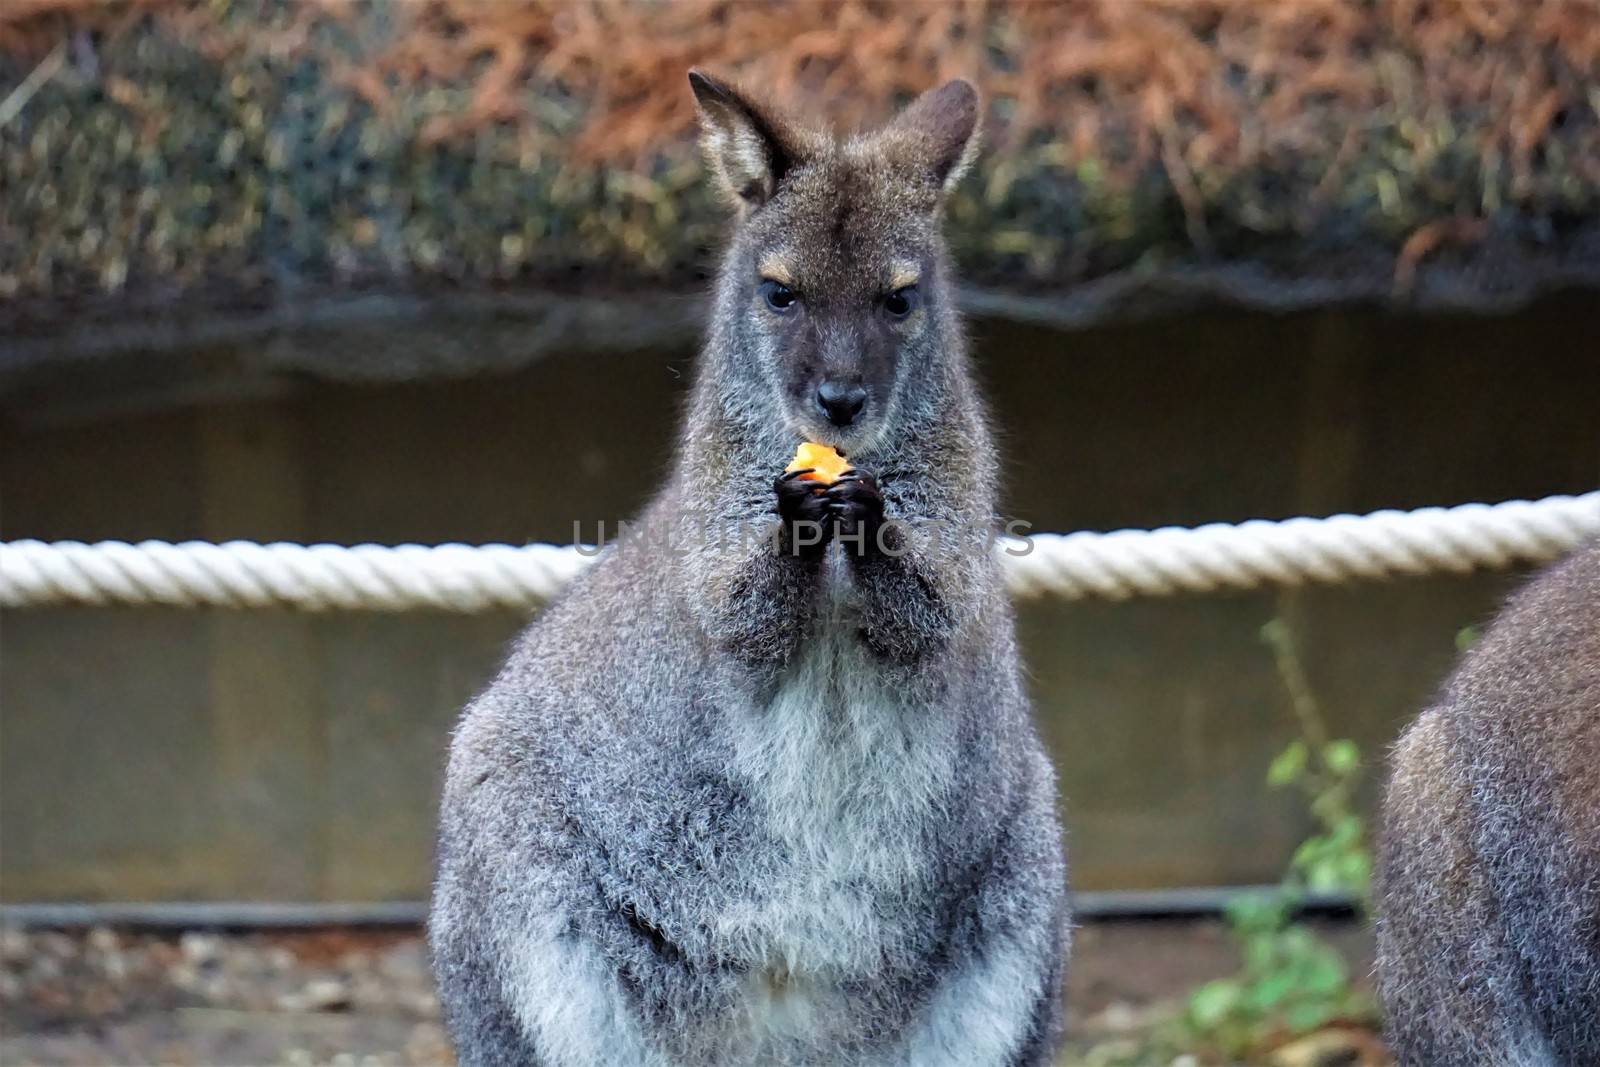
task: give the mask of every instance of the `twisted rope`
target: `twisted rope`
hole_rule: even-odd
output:
[[[1439,573],[1465,574],[1480,569],[1502,569],[1515,564],[1549,562],[1600,532],[1600,491],[1578,496],[1404,511],[1386,510],[1369,514],[1223,524],[1138,531],[1034,535],[1032,553],[1006,559],[1010,592],[1019,597],[1053,595],[1069,599],[1096,597],[1110,599],[1252,589],[1267,585],[1292,586]]]
[[[1236,590],[1490,569],[1550,561],[1600,532],[1600,491],[1579,496],[1354,515],[1104,533],[1041,534],[998,546],[1009,589],[1014,596],[1113,599]],[[591,560],[575,548],[550,545],[357,546],[146,541],[85,543],[23,540],[0,543],[0,608],[72,604],[250,608],[280,606],[304,610],[451,611],[527,610],[551,598]]]
[[[336,546],[234,541],[224,543],[147,541],[136,544],[112,541],[95,543],[22,541],[0,543],[0,608],[65,604],[253,608],[281,605],[310,611],[343,610],[399,611],[429,609],[471,613],[500,609],[523,610],[548,600],[589,561],[575,549],[551,545]]]

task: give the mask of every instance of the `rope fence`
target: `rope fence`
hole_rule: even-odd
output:
[[[1367,514],[1097,533],[1041,534],[997,546],[1011,594],[1018,597],[1103,598],[1196,594],[1446,573],[1453,574],[1548,562],[1600,533],[1599,491],[1576,496]],[[351,546],[243,542],[51,542],[22,540],[0,543],[0,608],[72,605],[256,608],[285,607],[309,611],[528,611],[549,599],[593,559],[573,547],[542,544]]]

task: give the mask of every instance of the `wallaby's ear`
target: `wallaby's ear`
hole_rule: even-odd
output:
[[[948,191],[956,184],[975,158],[979,145],[980,97],[974,86],[966,80],[957,79],[922,94],[880,131],[878,138],[885,154],[898,161],[926,172],[941,191]]]
[[[714,179],[731,201],[743,210],[753,210],[771,198],[785,173],[805,158],[808,137],[781,115],[749,97],[730,84],[698,70],[690,70],[688,77],[698,105],[702,148]]]

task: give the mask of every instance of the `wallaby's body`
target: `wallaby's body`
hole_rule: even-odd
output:
[[[1597,542],[1543,572],[1512,598],[1463,661],[1436,701],[1408,730],[1398,745],[1386,801],[1378,889],[1379,978],[1392,1044],[1403,1067],[1571,1067],[1600,1064],[1600,547]]]
[[[524,634],[499,676],[465,711],[454,739],[445,795],[431,934],[444,1008],[463,1065],[671,1067],[747,1064],[1021,1067],[1049,1063],[1057,1043],[1067,923],[1064,870],[1051,770],[1029,720],[1007,603],[991,548],[981,537],[953,537],[925,550],[883,520],[991,527],[995,458],[951,305],[937,223],[939,201],[970,155],[978,101],[965,82],[925,95],[884,131],[839,142],[796,127],[716,81],[695,76],[709,163],[743,213],[726,258],[677,462],[642,523],[690,523],[716,540],[675,554],[626,543],[609,548]],[[864,474],[824,491],[780,474],[802,438],[834,443]],[[800,531],[808,519],[825,531],[820,545]]]

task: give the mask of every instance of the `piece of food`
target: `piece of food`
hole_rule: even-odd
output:
[[[786,473],[809,468],[811,472],[800,476],[802,480],[819,482],[825,485],[833,483],[842,475],[852,469],[845,457],[830,446],[806,441],[800,445],[793,460],[786,469]]]

